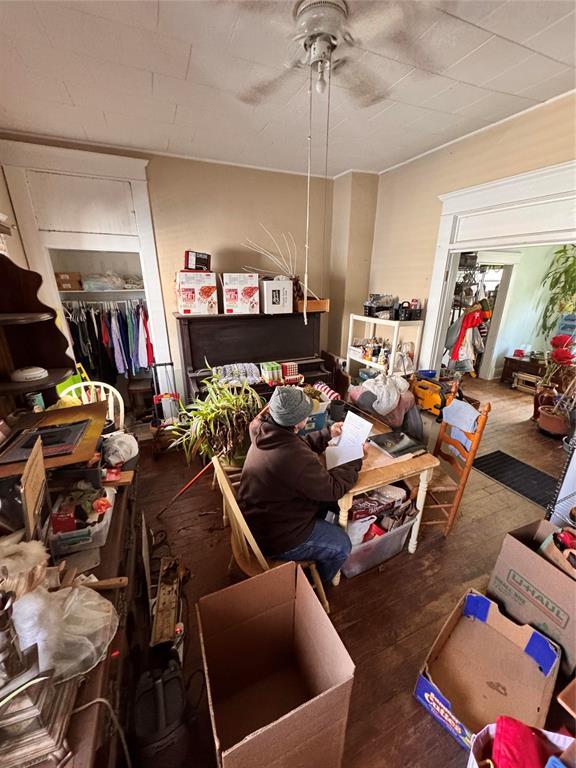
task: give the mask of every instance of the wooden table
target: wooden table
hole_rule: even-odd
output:
[[[107,407],[106,402],[100,402],[85,405],[27,414],[17,421],[12,428],[12,433],[25,429],[33,429],[43,426],[61,425],[89,419],[90,421],[82,437],[72,453],[44,459],[46,469],[61,467],[76,463],[87,462],[93,457],[99,439],[105,426]],[[22,475],[26,462],[17,462],[0,465],[0,478]]]
[[[408,549],[411,554],[416,551],[420,526],[429,482],[435,467],[439,466],[440,460],[427,452],[418,456],[384,466],[372,468],[362,469],[359,474],[358,479],[354,487],[339,500],[339,523],[345,530],[347,526],[349,511],[352,505],[354,497],[392,483],[411,477],[419,475],[419,484],[416,502],[417,514],[412,529]],[[358,414],[372,422],[374,427],[374,432],[383,433],[391,430],[375,418],[354,408]],[[334,586],[338,584],[341,578],[338,573],[333,582]],[[372,448],[373,452],[380,449]]]

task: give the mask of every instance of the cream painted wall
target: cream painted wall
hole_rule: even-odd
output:
[[[330,291],[331,307],[329,327],[328,346],[330,351],[345,356],[346,350],[349,314],[362,312],[362,305],[368,293],[378,191],[378,176],[375,174],[352,172],[337,178],[334,182],[332,215],[333,221],[330,266]]]
[[[24,268],[28,268],[28,264],[18,230],[13,228],[12,235],[6,237],[8,253],[11,259],[18,265]],[[10,226],[14,226],[16,222],[3,170],[0,167],[0,213],[4,214],[8,217],[5,223]]]
[[[380,176],[377,211],[370,281],[370,291],[397,294],[402,299],[418,297],[426,300],[428,296],[441,210],[438,195],[571,160],[576,157],[576,97],[570,94],[544,106],[444,148]]]
[[[148,166],[149,191],[172,356],[177,370],[181,368],[176,323],[173,314],[176,310],[175,289],[175,273],[183,267],[184,251],[190,249],[212,253],[212,268],[217,272],[240,272],[245,264],[265,268],[267,264],[265,259],[241,246],[247,238],[269,247],[274,246],[258,224],[263,223],[278,239],[282,232],[291,232],[297,243],[301,276],[303,268],[305,229],[306,180],[304,176],[258,170],[240,167],[157,156],[152,156]],[[309,286],[319,295],[327,294],[328,288],[326,277],[330,244],[331,222],[332,182],[328,182],[325,196],[324,179],[313,179],[311,193],[312,209],[309,266]],[[326,198],[328,219],[324,230],[324,202]]]

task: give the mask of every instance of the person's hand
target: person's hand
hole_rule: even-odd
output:
[[[341,437],[343,425],[343,422],[337,422],[330,426],[331,436],[333,438]]]
[[[368,442],[365,442],[363,445],[364,458],[366,458],[368,456],[369,444]]]

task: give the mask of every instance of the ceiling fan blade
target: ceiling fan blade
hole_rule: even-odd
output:
[[[434,70],[433,56],[419,43],[419,37],[438,20],[440,13],[433,3],[422,0],[388,0],[378,3],[362,0],[353,0],[348,24],[352,43],[362,50],[367,51],[411,64],[425,70]]]
[[[358,62],[353,62],[346,58],[339,60],[339,66],[335,67],[334,76],[338,83],[348,90],[351,97],[361,107],[368,107],[385,100],[388,94],[387,89],[368,69]]]
[[[238,95],[239,100],[248,105],[253,106],[257,106],[265,101],[271,96],[282,88],[283,84],[289,80],[294,75],[294,71],[299,67],[299,63],[296,62],[272,78],[262,80],[249,87]]]

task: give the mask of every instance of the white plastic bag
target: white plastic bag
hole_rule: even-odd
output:
[[[50,593],[40,587],[15,602],[13,612],[14,624],[22,649],[38,644],[40,670],[54,669],[56,681],[63,681],[80,674],[86,674],[101,661],[118,628],[118,616],[112,603],[92,589],[84,587],[69,587]]]
[[[104,464],[109,467],[116,467],[123,464],[138,455],[138,444],[136,439],[133,435],[122,432],[115,432],[105,437],[103,447],[103,456]]]

